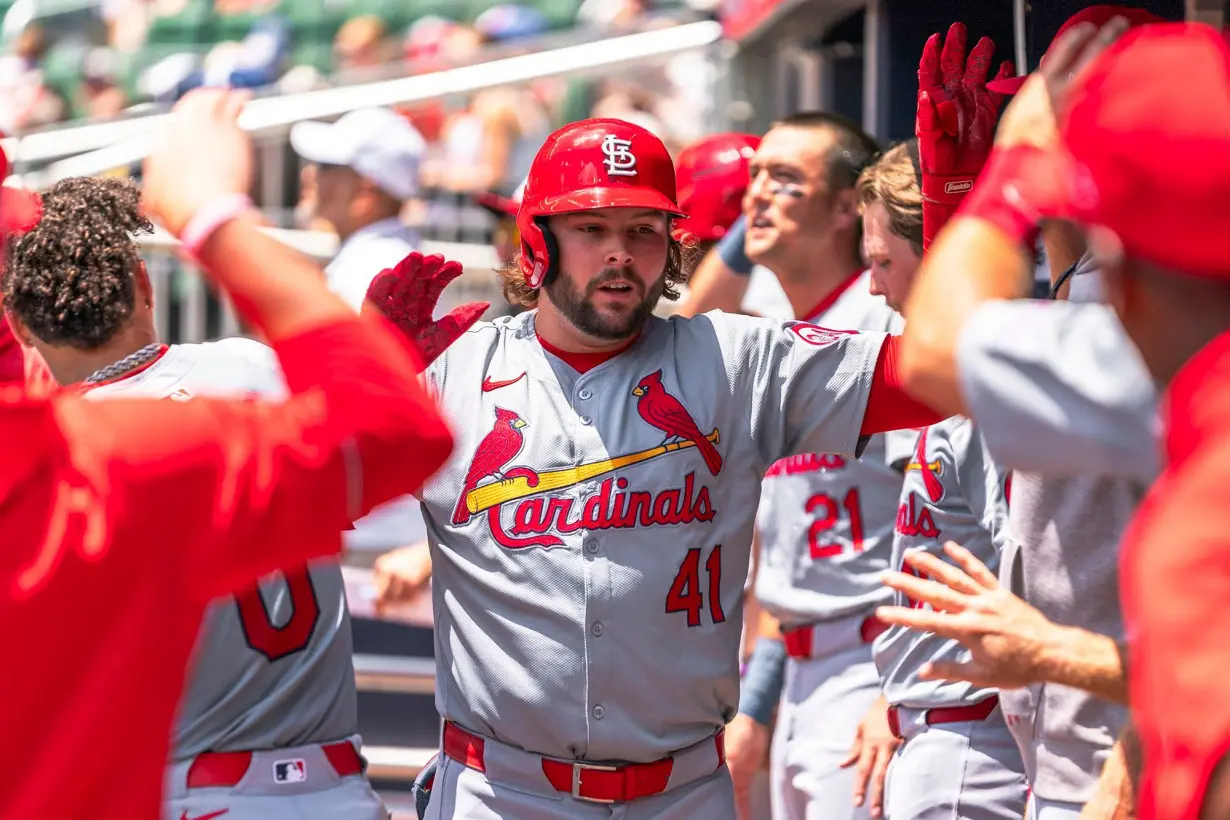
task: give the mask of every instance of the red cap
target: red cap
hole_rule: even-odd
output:
[[[1230,46],[1216,29],[1199,23],[1167,23],[1128,32],[1077,78],[1061,121],[1061,133],[1074,164],[1070,202],[1074,220],[1104,226],[1116,232],[1128,255],[1172,270],[1230,279],[1230,239],[1227,182],[1230,178]]]
[[[722,238],[742,211],[742,199],[749,184],[750,162],[760,144],[760,138],[750,134],[724,133],[704,138],[685,147],[680,154],[676,165],[679,207],[689,215],[675,226],[702,241],[712,241]]]
[[[674,216],[685,216],[676,202],[676,181],[671,157],[661,140],[643,127],[622,120],[593,118],[572,123],[551,134],[533,160],[518,213],[518,227],[524,245],[519,264],[531,288],[540,286],[551,264],[546,240],[536,220],[542,216],[608,208],[640,208],[662,211]],[[527,246],[533,260],[524,252]]]
[[[474,199],[477,204],[501,216],[516,217],[519,209],[519,202],[515,199],[503,196],[494,192],[482,192],[475,194]]]
[[[517,218],[526,183],[525,179],[509,196],[505,196],[493,191],[480,192],[474,196],[475,202],[498,216]]]
[[[2,185],[8,175],[9,161],[2,148],[0,148],[0,241],[10,233],[28,230],[36,224],[41,214],[41,201],[36,193]]]
[[[1068,30],[1082,23],[1091,23],[1100,28],[1116,17],[1123,17],[1131,28],[1152,23],[1165,23],[1167,20],[1146,10],[1112,4],[1100,4],[1081,9],[1066,20],[1052,39],[1052,43]],[[1005,94],[1016,94],[1028,78],[1028,74],[1020,76],[988,82],[986,87],[992,91]]]

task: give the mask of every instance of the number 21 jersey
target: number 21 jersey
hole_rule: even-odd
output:
[[[800,454],[775,462],[766,473],[756,517],[761,561],[756,582],[756,597],[786,629],[866,612],[888,601],[892,593],[879,579],[891,556],[893,527],[903,476],[898,463],[908,456],[914,435],[910,430],[872,436],[859,459],[835,454]],[[899,333],[904,321],[881,297],[870,294],[870,273],[856,274],[812,311],[806,321],[833,329]]]
[[[207,610],[196,643],[172,741],[172,759],[181,761],[206,751],[230,751],[275,748],[338,740],[357,733],[357,712],[350,623],[340,565],[334,559],[278,573],[240,595],[215,600]],[[94,387],[85,395],[91,399],[145,396],[184,401],[197,397],[233,398],[251,395],[279,399],[287,394],[276,358],[271,349],[254,341],[236,338],[210,343],[172,346],[150,366],[119,380]],[[175,532],[167,532],[167,550],[175,549]]]

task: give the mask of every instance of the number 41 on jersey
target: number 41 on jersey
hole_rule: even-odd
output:
[[[713,547],[703,564],[705,578],[702,582],[702,548],[689,548],[667,594],[665,610],[668,614],[682,612],[686,613],[688,627],[700,626],[707,596],[709,615],[713,624],[723,623],[726,619],[720,599],[721,579],[721,544]]]

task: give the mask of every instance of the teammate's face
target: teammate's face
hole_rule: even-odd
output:
[[[768,268],[780,276],[789,276],[796,270],[807,271],[817,254],[825,253],[834,230],[850,226],[856,216],[847,202],[833,194],[827,182],[827,157],[832,145],[832,133],[823,128],[778,126],[765,135],[751,163],[749,186],[743,200],[743,211],[748,223],[744,249],[751,260]]]
[[[901,311],[911,291],[921,259],[910,242],[892,232],[887,211],[881,203],[876,202],[866,208],[863,215],[864,243],[864,254],[870,266],[872,294],[883,296],[894,310]]]
[[[315,167],[311,192],[313,197],[311,204],[312,212],[310,216],[328,222],[338,234],[348,234],[352,231],[350,207],[361,182],[360,177],[348,167],[321,165]]]
[[[579,331],[596,339],[610,341],[628,338],[637,332],[649,318],[663,293],[669,240],[667,220],[661,212],[636,209],[612,208],[549,217],[548,226],[558,243],[560,256],[559,275],[543,289],[546,298],[558,313]]]

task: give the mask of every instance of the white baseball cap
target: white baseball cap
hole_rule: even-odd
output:
[[[349,112],[333,123],[301,122],[293,126],[290,133],[291,145],[300,157],[314,163],[349,167],[398,200],[408,200],[417,193],[419,168],[425,149],[425,141],[417,129],[405,118],[386,108],[369,108]]]

